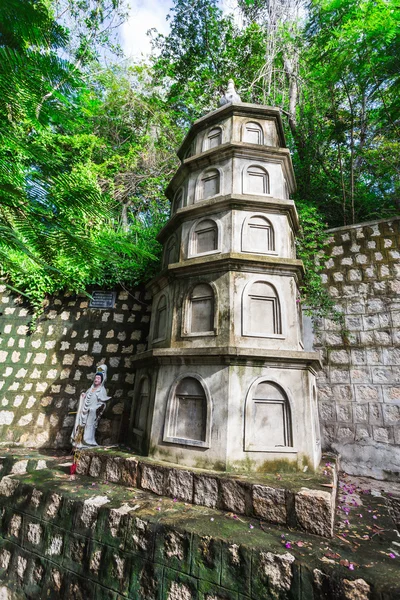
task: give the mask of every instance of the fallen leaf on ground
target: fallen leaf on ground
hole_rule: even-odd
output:
[[[326,558],[336,559],[340,558],[341,555],[340,554],[329,551],[327,552],[325,552],[324,556],[328,557]]]
[[[336,564],[334,560],[330,559],[327,558],[327,557],[323,557],[319,559],[322,562],[332,564]]]
[[[231,512],[224,515],[228,518],[229,518],[240,521],[240,522],[244,523],[245,521],[241,519],[235,514]]]
[[[351,542],[340,535],[338,534],[336,534],[336,537],[342,541],[350,545],[352,545],[352,543]]]

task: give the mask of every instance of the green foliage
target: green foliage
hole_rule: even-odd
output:
[[[129,226],[129,216],[135,217],[142,213],[152,212],[153,208],[167,213],[169,208],[163,192],[177,165],[175,154],[181,132],[150,83],[148,66],[139,64],[127,69],[114,68],[103,71],[98,77],[94,78],[90,93],[85,96],[83,109],[86,115],[86,126],[96,134],[97,143],[93,150],[92,158],[96,165],[96,173],[104,193],[109,193],[120,207],[119,223],[126,231]]]
[[[327,217],[331,226],[391,216],[399,211],[399,176],[398,163],[400,148],[398,143],[399,123],[400,59],[399,13],[394,1],[350,0],[314,0],[311,4],[305,37],[307,44],[304,54],[304,77],[307,81],[300,110],[300,126],[296,143],[297,157],[300,168],[299,189],[302,197],[313,201]]]
[[[162,225],[165,224],[165,217],[160,215],[158,220],[147,222],[141,217],[131,222],[129,232],[105,230],[98,241],[105,251],[111,247],[116,251],[101,263],[96,277],[91,279],[99,286],[112,287],[117,283],[126,286],[134,286],[148,280],[157,274],[160,267],[160,261],[162,248],[155,238]]]
[[[0,274],[13,287],[29,297],[37,318],[40,313],[45,295],[64,289],[83,292],[89,285],[133,284],[155,271],[160,251],[154,236],[165,220],[167,211],[166,199],[161,199],[171,153],[164,142],[172,130],[145,88],[143,70],[139,67],[125,77],[111,71],[84,79],[77,66],[61,56],[70,54],[69,39],[66,30],[54,21],[47,2],[43,0],[11,0],[7,7],[0,5],[0,92],[4,101],[0,105]],[[82,10],[84,3],[67,2]],[[128,76],[135,79],[136,90]],[[100,15],[98,23],[105,21]]]
[[[255,100],[251,86],[253,75],[261,68],[264,61],[264,35],[258,24],[252,24],[242,30],[235,24],[231,16],[223,16],[216,0],[176,0],[171,11],[171,30],[169,36],[157,35],[154,44],[159,53],[154,59],[154,79],[167,87],[166,107],[174,113],[178,124],[185,129],[192,121],[206,112],[215,109],[229,79],[233,77],[242,92],[243,100],[251,101]]]
[[[77,168],[61,172],[57,170],[49,171],[46,155],[41,151],[38,142],[45,131],[51,131],[62,117],[67,104],[66,96],[75,94],[81,83],[69,64],[57,55],[65,42],[64,30],[53,22],[43,2],[22,2],[18,0],[12,0],[12,21],[10,17],[10,6],[0,5],[0,92],[2,99],[0,106],[0,224],[3,235],[0,239],[0,256],[2,269],[17,269],[16,256],[8,250],[18,250],[40,263],[50,264],[57,247],[61,244],[66,252],[73,252],[78,261],[82,261],[89,248],[82,236],[82,217],[97,220],[102,207],[98,184]]]
[[[325,253],[326,242],[328,237],[326,233],[326,225],[317,208],[306,203],[298,203],[297,205],[301,226],[296,242],[297,256],[303,261],[305,269],[305,276],[301,286],[302,302],[306,308],[306,312],[315,318],[329,316],[339,320],[340,314],[334,310],[334,303],[326,291],[321,282],[321,273],[323,269],[324,262],[329,258]]]
[[[52,0],[51,5],[55,21],[61,23],[68,31],[68,41],[65,50],[70,60],[81,68],[93,66],[93,63],[98,65],[98,61],[102,59],[108,59],[122,56],[122,52],[118,42],[118,27],[127,19],[129,6],[125,0]]]

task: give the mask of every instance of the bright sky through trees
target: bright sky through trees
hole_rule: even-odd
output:
[[[130,15],[127,21],[121,27],[121,44],[125,54],[129,57],[140,57],[141,54],[148,54],[151,50],[151,43],[150,38],[147,34],[148,30],[154,28],[161,33],[168,34],[169,28],[169,24],[166,18],[167,14],[172,6],[172,0],[133,0],[131,3]]]
[[[170,23],[166,18],[173,5],[173,0],[131,0],[130,5],[131,6],[129,18],[121,27],[120,33],[121,45],[127,57],[140,58],[141,55],[149,54],[151,50],[151,38],[146,34],[149,30],[155,28],[160,33],[167,35],[170,29]],[[232,12],[237,6],[236,0],[221,0],[220,5],[223,12]]]

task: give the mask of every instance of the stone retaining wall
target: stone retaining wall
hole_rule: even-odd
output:
[[[8,293],[5,285],[0,285],[0,443],[4,445],[20,445],[28,447],[68,447],[79,395],[90,386],[96,365],[105,362],[109,366],[107,388],[112,398],[100,423],[98,433],[98,441],[105,444],[118,442],[122,414],[129,409],[133,388],[134,374],[131,364],[131,358],[136,352],[144,349],[148,332],[149,314],[149,299],[141,289],[131,291],[119,290],[114,309],[89,309],[89,299],[85,296],[59,295],[50,299],[34,333],[29,333],[30,314],[28,306],[20,299]]]
[[[323,355],[325,367],[318,380],[320,415],[324,430],[325,449],[333,449],[341,453],[343,469],[350,473],[391,479],[400,477],[400,252],[400,218],[329,230],[327,253],[330,258],[326,263],[322,277],[339,310],[344,313],[346,331],[342,332],[339,324],[327,319],[319,323],[315,343]]]
[[[171,526],[163,526],[150,516],[135,516],[134,508],[123,504],[119,507],[109,508],[107,496],[94,496],[82,502],[51,491],[44,494],[42,490],[28,485],[20,486],[16,480],[4,478],[0,487],[1,503],[3,507],[2,532],[0,539],[0,580],[8,586],[0,590],[1,597],[8,600],[26,597],[33,599],[48,598],[88,599],[175,600],[236,600],[289,597],[289,591],[293,586],[293,598],[299,598],[312,587],[312,572],[302,572],[292,553],[254,550],[245,545],[239,545]],[[367,591],[371,587],[365,583]]]
[[[375,497],[367,498],[374,512],[379,512],[380,536],[366,542],[358,535],[363,548],[359,551],[340,535],[322,543],[320,538],[266,525],[204,507],[200,508],[109,483],[95,483],[82,476],[70,478],[63,466],[42,456],[35,462],[32,458],[13,463],[11,476],[4,476],[0,482],[0,597],[4,600],[40,599],[47,598],[114,600],[261,600],[269,599],[290,600],[393,600],[399,597],[398,567],[389,555],[395,535],[388,536],[391,521]]]
[[[321,468],[314,478],[299,473],[294,476],[289,486],[285,483],[285,479],[271,482],[263,480],[261,475],[251,481],[234,474],[223,476],[214,472],[209,473],[196,469],[175,468],[167,464],[155,464],[151,459],[119,456],[108,452],[84,450],[80,453],[77,468],[78,473],[107,481],[150,491],[160,496],[164,496],[196,505],[214,508],[263,520],[320,536],[333,537],[333,532],[337,486],[337,464],[331,457],[324,457],[325,466]],[[333,462],[325,463],[328,458]]]

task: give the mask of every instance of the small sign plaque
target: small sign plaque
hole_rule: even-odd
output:
[[[115,303],[116,297],[116,292],[112,291],[98,291],[92,291],[92,298],[90,301],[89,307],[92,308],[102,309],[107,308],[113,308]]]

